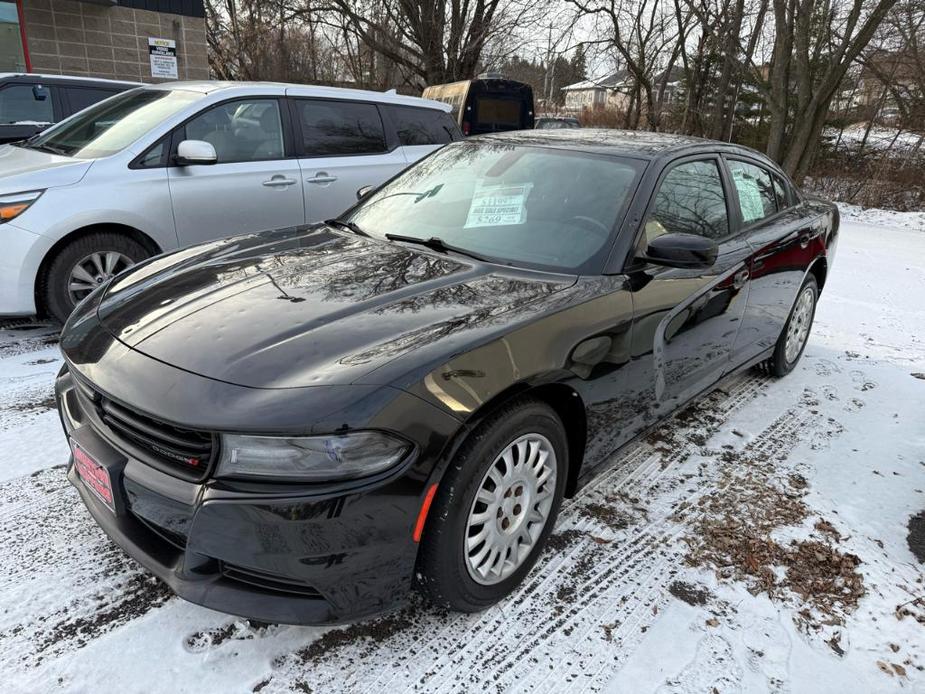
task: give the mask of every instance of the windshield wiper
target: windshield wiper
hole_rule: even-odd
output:
[[[69,156],[65,150],[45,143],[41,144],[30,144],[28,140],[22,145],[36,150],[44,151],[61,156]]]
[[[478,261],[485,262],[498,262],[490,258],[475,253],[465,249],[450,245],[438,237],[423,238],[388,233],[384,236],[391,241],[403,242],[421,245],[440,252],[452,252],[466,256]]]
[[[365,231],[358,225],[354,222],[337,219],[330,219],[325,221],[327,225],[345,229],[355,234],[366,237],[370,237],[370,234]]]

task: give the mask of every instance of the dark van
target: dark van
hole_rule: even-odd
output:
[[[422,97],[451,104],[452,113],[465,136],[486,133],[534,128],[534,104],[532,87],[528,84],[507,79],[496,73],[483,73],[475,79],[430,86],[424,90]]]
[[[137,83],[77,77],[44,75],[25,73],[0,73],[0,144],[27,139],[50,125],[113,95],[141,85]]]

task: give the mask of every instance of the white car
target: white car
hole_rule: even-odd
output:
[[[444,103],[386,93],[321,87],[263,83],[180,82],[148,86],[128,91],[96,104],[23,143],[0,147],[0,315],[29,315],[43,311],[63,322],[76,302],[114,274],[150,255],[220,237],[334,218],[354,203],[359,189],[380,184],[432,150],[463,136]]]

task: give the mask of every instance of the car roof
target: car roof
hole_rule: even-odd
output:
[[[143,84],[139,82],[136,82],[77,76],[63,75],[53,75],[38,73],[0,73],[0,81],[9,80],[21,80],[26,81],[38,79],[47,82],[73,83],[76,85],[105,85],[120,86],[128,88],[137,87]]]
[[[644,131],[637,131],[591,128],[574,129],[510,131],[476,136],[470,140],[494,140],[517,144],[579,150],[587,152],[632,157],[650,160],[663,158],[687,152],[695,153],[702,150],[731,152],[738,151],[766,160],[765,155],[744,146],[690,136]]]
[[[245,81],[176,81],[149,85],[145,87],[161,90],[182,90],[193,91],[205,94],[221,93],[231,96],[245,96],[258,94],[262,91],[273,94],[334,99],[349,99],[429,108],[449,112],[452,107],[448,104],[419,97],[400,95],[393,90],[382,92],[367,90],[289,83]]]

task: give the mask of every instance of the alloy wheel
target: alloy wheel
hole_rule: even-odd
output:
[[[546,437],[537,433],[529,433],[521,436],[506,446],[489,467],[480,484],[467,518],[464,550],[467,570],[472,579],[481,585],[493,585],[506,579],[524,563],[539,539],[549,519],[555,496],[557,468],[555,449]]]
[[[813,316],[814,301],[815,295],[812,287],[806,286],[798,298],[788,325],[784,354],[788,363],[792,363],[796,360],[803,348],[808,337]]]
[[[97,287],[123,270],[134,264],[133,260],[127,256],[117,251],[102,251],[92,253],[84,257],[73,266],[68,279],[68,294],[71,300],[75,305]]]

